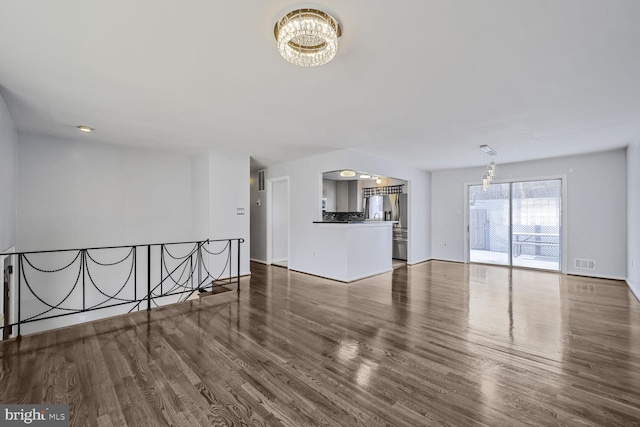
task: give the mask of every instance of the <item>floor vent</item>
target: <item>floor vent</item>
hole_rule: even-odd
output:
[[[595,262],[594,260],[582,259],[575,259],[575,268],[593,270],[595,270]]]

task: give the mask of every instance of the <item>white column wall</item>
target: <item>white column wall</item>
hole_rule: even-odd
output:
[[[337,151],[321,155],[315,156],[272,166],[266,169],[267,180],[289,176],[290,206],[290,244],[288,265],[290,269],[321,275],[324,267],[324,261],[316,257],[314,246],[327,239],[312,222],[321,220],[322,178],[322,172],[346,168],[346,151]],[[265,229],[261,231],[266,235],[268,226],[265,220]],[[267,205],[266,210],[271,208]]]
[[[203,155],[191,157],[190,161],[191,165],[191,187],[192,191],[191,210],[191,234],[193,240],[203,240],[211,237],[210,228],[208,219],[210,214],[209,209],[209,189],[211,184],[209,181],[209,162],[208,155],[202,154]]]
[[[209,197],[209,218],[210,238],[215,239],[243,238],[245,242],[241,245],[241,274],[248,274],[250,270],[249,262],[250,256],[250,207],[249,203],[250,191],[250,159],[247,155],[209,151],[209,180],[210,184]],[[237,208],[244,209],[244,215],[238,215]],[[233,259],[233,271],[235,271],[237,260]]]
[[[2,96],[0,96],[0,252],[8,250],[15,245],[16,231],[16,202],[17,198],[16,191],[17,167],[17,133],[13,122]]]
[[[640,142],[634,142],[627,147],[626,156],[627,154],[627,281],[630,287],[640,301]]]
[[[271,204],[272,240],[271,262],[280,262],[288,259],[289,227],[289,213],[290,209],[288,191],[288,180],[275,181],[271,183],[272,193]]]

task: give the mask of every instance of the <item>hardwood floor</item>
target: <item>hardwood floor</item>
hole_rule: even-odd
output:
[[[472,426],[640,425],[640,306],[622,282],[497,267],[432,261],[350,284],[344,284],[254,263],[251,278],[243,278],[241,297],[232,291],[179,304],[0,343],[0,403],[70,403],[72,426],[242,426],[420,426],[425,425]]]

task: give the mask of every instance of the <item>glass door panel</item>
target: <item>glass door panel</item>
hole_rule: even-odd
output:
[[[561,180],[552,180],[521,182],[512,183],[512,265],[560,271],[560,243],[561,207]]]
[[[470,261],[473,262],[506,265],[510,265],[510,183],[501,183],[499,184],[491,184],[488,190],[484,191],[481,185],[473,185],[469,187],[470,222],[469,227]]]

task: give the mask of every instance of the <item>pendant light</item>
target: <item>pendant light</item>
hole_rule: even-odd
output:
[[[482,187],[484,191],[488,191],[490,184],[494,178],[496,169],[496,165],[492,157],[498,153],[493,149],[487,145],[481,145],[480,149],[484,152],[485,159],[486,169],[482,176]]]

